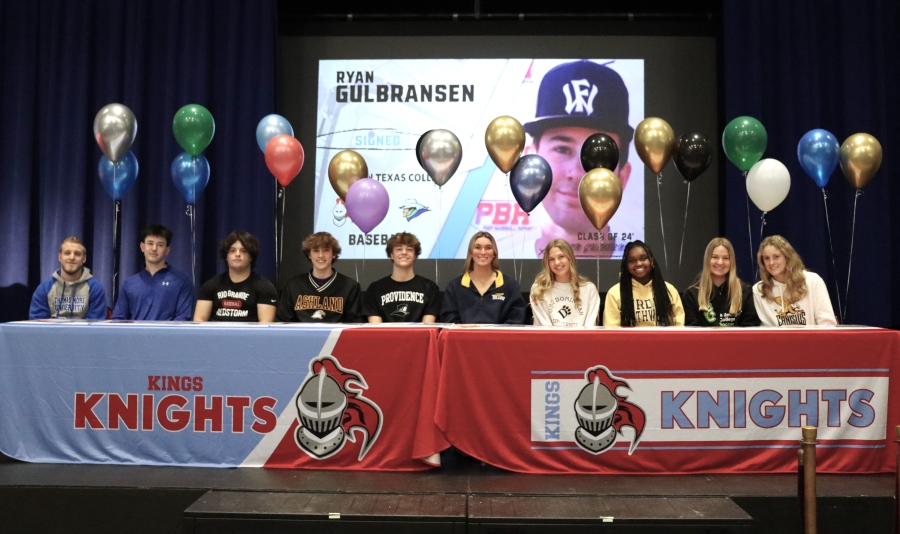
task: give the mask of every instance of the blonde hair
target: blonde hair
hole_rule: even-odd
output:
[[[729,300],[730,304],[729,313],[736,314],[741,311],[743,295],[742,288],[735,264],[735,254],[732,243],[727,239],[720,236],[710,241],[705,251],[702,271],[698,281],[692,286],[698,288],[698,302],[700,311],[705,311],[709,306],[714,287],[710,267],[712,256],[715,249],[720,246],[726,248],[731,264],[727,279]]]
[[[777,235],[767,237],[761,242],[757,257],[760,273],[760,291],[763,298],[774,301],[775,297],[773,293],[774,279],[768,272],[763,261],[763,252],[765,247],[771,246],[779,250],[785,257],[785,268],[787,276],[784,293],[782,297],[782,305],[799,301],[808,293],[808,289],[804,273],[805,267],[799,255],[785,238]]]
[[[577,273],[577,263],[572,249],[568,242],[563,239],[555,239],[548,243],[543,251],[542,270],[537,275],[535,279],[535,289],[531,295],[535,301],[541,301],[545,292],[551,288],[555,280],[555,276],[550,269],[549,264],[549,253],[552,248],[559,248],[561,252],[565,255],[569,263],[569,272],[570,276],[569,281],[573,291],[575,306],[581,305],[579,290],[580,283],[588,282],[588,279],[582,276]]]
[[[491,269],[495,271],[499,271],[499,256],[496,242],[493,236],[489,232],[483,231],[475,233],[470,240],[466,257],[465,264],[464,274],[471,272],[474,270],[473,250],[477,239],[486,238],[490,240],[494,251],[494,256],[491,265]]]

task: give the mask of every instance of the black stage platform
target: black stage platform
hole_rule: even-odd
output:
[[[474,460],[445,453],[442,469],[418,473],[380,473],[288,470],[29,464],[0,458],[0,533],[67,533],[296,532],[299,528],[312,532],[444,532],[472,533],[555,532],[718,532],[787,533],[800,531],[796,495],[797,477],[789,475],[601,476],[522,475],[486,468]],[[819,533],[891,532],[894,504],[892,475],[819,475],[818,480]]]

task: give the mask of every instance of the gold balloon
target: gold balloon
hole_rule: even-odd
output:
[[[367,178],[369,173],[366,162],[363,157],[356,152],[351,150],[343,150],[335,155],[331,160],[328,167],[328,174],[329,180],[334,190],[342,200],[346,200],[347,193],[351,185],[362,178]]]
[[[508,116],[501,116],[494,119],[488,126],[485,133],[485,144],[490,156],[498,168],[504,173],[508,173],[520,157],[525,145],[525,132],[521,124],[515,118]]]
[[[659,174],[670,160],[675,148],[676,142],[673,130],[665,120],[654,117],[649,117],[640,122],[634,132],[634,141],[636,150],[640,158],[654,174]]]
[[[596,229],[600,230],[606,225],[616,212],[620,204],[622,196],[622,186],[620,180],[612,171],[602,167],[589,171],[582,179],[579,186],[579,199],[584,212]]]
[[[841,146],[840,153],[840,166],[848,182],[857,190],[861,189],[869,183],[879,168],[882,161],[882,146],[876,138],[866,133],[857,133],[847,138]]]

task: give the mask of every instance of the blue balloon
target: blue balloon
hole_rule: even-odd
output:
[[[814,180],[818,187],[823,188],[827,185],[840,160],[840,145],[834,135],[824,129],[815,129],[806,133],[799,142],[797,151],[800,164],[804,171]]]
[[[277,114],[270,114],[262,119],[259,123],[256,130],[256,137],[259,147],[264,153],[267,145],[271,139],[279,135],[288,135],[293,136],[293,128],[287,119]]]
[[[171,168],[171,175],[176,187],[183,196],[188,204],[192,205],[195,204],[197,196],[203,191],[208,183],[210,175],[210,168],[207,160],[203,155],[193,156],[184,151],[174,159]]]
[[[517,203],[526,213],[530,213],[534,208],[538,206],[550,190],[552,183],[552,170],[546,160],[538,155],[530,154],[520,158],[510,171],[510,186]]]
[[[113,163],[104,155],[101,156],[98,167],[98,171],[101,183],[113,200],[120,201],[135,182],[137,177],[139,168],[137,159],[131,151],[127,151],[117,163]]]

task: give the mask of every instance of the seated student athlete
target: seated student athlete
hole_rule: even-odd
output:
[[[626,244],[621,265],[620,282],[612,287],[607,294],[603,319],[603,326],[684,326],[684,312],[678,291],[670,284],[666,282],[650,248],[639,239]]]
[[[86,259],[86,249],[81,240],[75,237],[68,237],[61,243],[58,258],[61,268],[54,272],[51,278],[40,284],[33,294],[28,315],[31,320],[52,318],[79,319],[107,319],[107,313],[105,293],[101,283],[92,276],[90,269],[84,266]]]
[[[275,319],[280,322],[293,322],[356,323],[361,322],[361,308],[360,287],[358,283],[334,270],[333,263],[338,259],[341,249],[337,240],[329,232],[318,232],[307,237],[302,244],[302,251],[312,263],[311,271],[288,280],[281,289]]]
[[[737,268],[733,265],[734,250],[730,240],[718,236],[708,244],[704,256],[702,272],[694,284],[685,291],[682,297],[685,314],[685,326],[730,326],[747,327],[760,325],[753,300],[751,288],[737,277]]]
[[[276,289],[271,282],[253,271],[259,251],[259,244],[257,238],[248,232],[234,230],[219,243],[219,251],[229,270],[212,278],[201,287],[194,313],[194,321],[230,321],[270,323],[274,321],[277,299]]]
[[[451,280],[446,287],[441,308],[441,322],[448,323],[479,324],[522,324],[525,317],[525,303],[517,280],[500,273],[496,242],[491,233],[482,231],[474,234],[470,240],[465,265],[464,274]]]
[[[563,238],[549,241],[543,253],[542,268],[531,288],[530,299],[534,317],[534,324],[544,326],[597,326],[600,302],[598,290],[594,284],[577,272],[577,262],[571,246]]]
[[[837,322],[825,283],[818,274],[805,270],[801,257],[784,237],[776,235],[764,238],[757,255],[761,281],[753,286],[754,303],[763,326],[818,325],[836,325]]]
[[[368,323],[397,322],[415,322],[434,323],[440,311],[440,290],[434,282],[414,273],[413,265],[421,252],[421,244],[414,234],[404,232],[394,234],[387,240],[386,251],[393,264],[392,274],[374,282],[367,288],[364,306],[363,315],[368,316]]]
[[[160,224],[151,224],[142,230],[140,248],[145,258],[145,268],[124,281],[112,315],[112,319],[125,320],[173,321],[190,321],[193,307],[194,290],[192,278],[172,268],[166,261],[171,249],[172,231]]]

